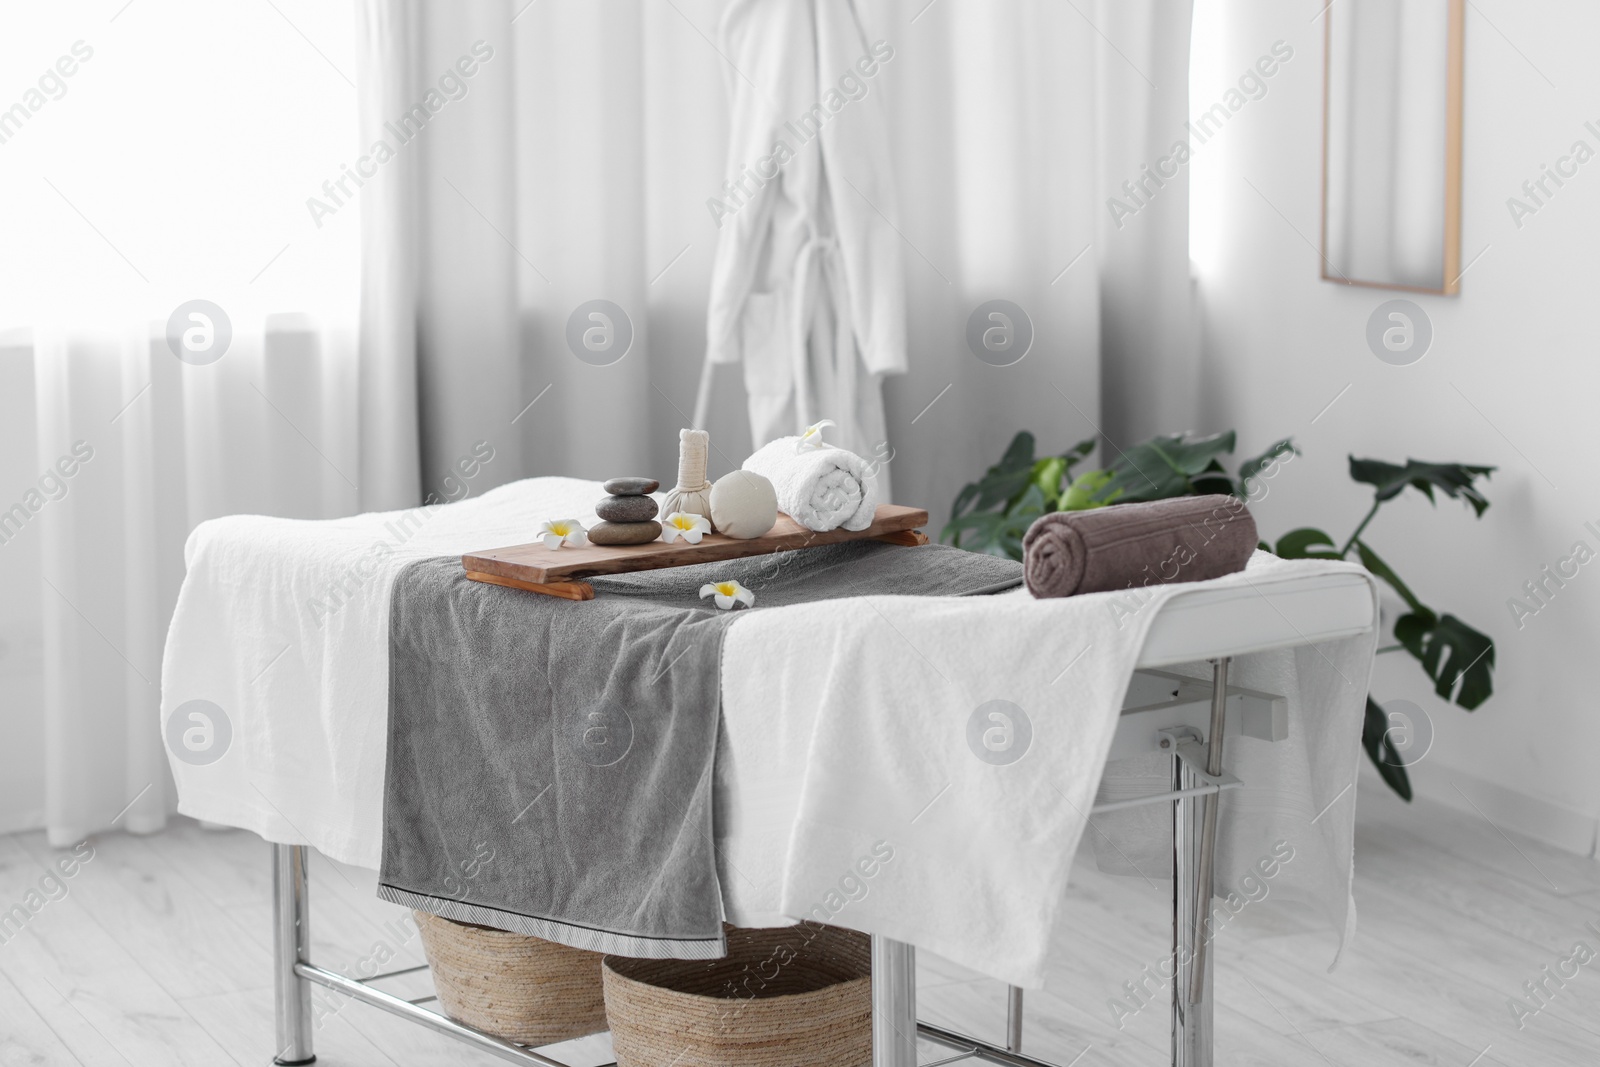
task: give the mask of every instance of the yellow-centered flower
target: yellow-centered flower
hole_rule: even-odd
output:
[[[716,607],[723,610],[728,610],[741,603],[748,607],[753,607],[755,594],[736,581],[725,581],[703,585],[699,594],[701,598],[713,596]]]
[[[825,428],[837,426],[832,419],[824,419],[808,427],[797,437],[795,448],[796,452],[827,447],[822,439],[822,433]]]
[[[689,544],[698,544],[705,533],[710,532],[710,522],[705,516],[692,513],[676,512],[667,516],[663,522],[662,540],[667,543],[671,543],[680,538]]]
[[[576,519],[545,520],[540,526],[539,537],[547,549],[555,550],[567,544],[575,547],[585,545],[588,541],[586,530]]]

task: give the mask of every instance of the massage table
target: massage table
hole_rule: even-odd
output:
[[[1369,633],[1378,625],[1371,582],[1360,574],[1331,572],[1255,589],[1200,587],[1171,596],[1151,622],[1117,725],[1112,758],[1160,753],[1170,758],[1170,789],[1161,793],[1106,802],[1092,809],[1097,814],[1138,805],[1168,804],[1172,827],[1172,949],[1179,966],[1172,984],[1172,1063],[1177,1067],[1211,1067],[1215,958],[1196,921],[1211,911],[1221,792],[1242,784],[1228,773],[1228,738],[1244,736],[1277,743],[1287,737],[1283,696],[1228,684],[1234,658],[1262,651],[1310,646]],[[559,1059],[482,1033],[421,1005],[433,998],[402,999],[374,987],[375,982],[416,968],[358,979],[321,966],[311,959],[306,846],[272,845],[277,1064],[304,1064],[314,1061],[311,987],[320,985],[514,1063],[567,1067]],[[1052,1067],[1044,1061],[1021,1054],[1023,990],[1010,988],[1006,1046],[992,1044],[917,1020],[914,945],[872,935],[873,1067],[915,1067],[918,1035],[954,1052],[939,1064],[967,1060],[1023,1067]],[[1210,682],[1162,669],[1209,662]]]

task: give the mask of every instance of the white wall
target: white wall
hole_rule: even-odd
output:
[[[1292,433],[1305,455],[1284,471],[1257,513],[1264,536],[1314,524],[1343,539],[1365,511],[1371,493],[1347,479],[1345,455],[1459,461],[1499,467],[1486,489],[1493,505],[1480,522],[1462,504],[1444,500],[1435,508],[1413,492],[1389,505],[1365,535],[1426,601],[1485,630],[1497,641],[1496,695],[1471,715],[1438,699],[1413,660],[1403,654],[1380,657],[1372,688],[1379,701],[1405,697],[1426,708],[1436,727],[1436,744],[1413,776],[1420,792],[1512,825],[1580,851],[1591,851],[1600,807],[1600,721],[1594,689],[1600,561],[1590,564],[1519,631],[1506,600],[1581,539],[1600,551],[1600,537],[1583,529],[1587,520],[1600,525],[1596,400],[1600,379],[1592,309],[1600,286],[1600,158],[1590,162],[1518,228],[1506,200],[1581,139],[1600,152],[1600,139],[1583,124],[1600,118],[1600,72],[1589,53],[1600,32],[1600,6],[1578,0],[1475,0],[1466,7],[1463,254],[1472,264],[1456,297],[1412,296],[1432,320],[1436,336],[1426,358],[1407,368],[1380,363],[1363,341],[1367,317],[1379,303],[1402,294],[1319,281],[1323,0],[1200,0],[1193,107],[1201,110],[1280,38],[1296,51],[1260,100],[1251,102],[1196,156],[1193,206],[1196,267],[1206,323],[1200,427],[1238,427],[1243,449]]]

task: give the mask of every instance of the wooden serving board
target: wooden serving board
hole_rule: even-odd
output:
[[[926,544],[928,540],[918,529],[930,521],[926,510],[894,505],[878,505],[874,521],[866,530],[817,532],[803,527],[781,512],[773,529],[758,538],[740,539],[709,533],[695,546],[680,540],[670,544],[658,540],[640,545],[563,547],[552,551],[539,542],[464,554],[463,563],[469,579],[578,600],[593,599],[594,590],[583,578],[735,559],[856,540],[873,539],[904,545]]]

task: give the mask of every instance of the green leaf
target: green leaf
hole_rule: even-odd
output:
[[[1021,558],[1021,537],[1034,517],[1057,508],[1072,466],[1094,451],[1095,439],[1081,441],[1059,456],[1034,459],[1035,438],[1029,431],[1017,432],[1000,461],[986,471],[982,478],[961,488],[953,503],[950,520],[941,531],[939,539],[965,549]]]
[[[1355,542],[1363,566],[1370,572],[1390,585],[1414,612],[1427,610],[1413,593],[1385,562],[1361,540]]]
[[[1021,539],[1033,521],[1046,512],[1044,495],[1037,485],[1029,484],[1014,505],[1002,511],[984,511],[954,518],[946,526],[941,537],[966,550],[1022,560]]]
[[[1311,527],[1303,527],[1291,531],[1279,538],[1274,553],[1283,559],[1301,559],[1305,558],[1337,560],[1341,558],[1337,552],[1335,542],[1326,532]],[[1327,550],[1319,550],[1317,546],[1327,545]]]
[[[974,510],[982,511],[999,505],[1012,503],[1030,483],[1032,475],[1032,463],[1013,470],[1000,470],[992,468],[978,484],[979,491],[978,498],[974,505]]]
[[[978,496],[974,508],[980,512],[1012,500],[1025,489],[1032,475],[1035,444],[1033,435],[1027,431],[1020,431],[1013,439],[999,463],[989,469],[977,484]]]
[[[1107,491],[1119,493],[1122,502],[1142,502],[1192,494],[1195,490],[1190,480],[1212,467],[1220,455],[1231,453],[1236,439],[1233,431],[1190,440],[1183,434],[1158,436],[1121,452],[1108,466],[1114,476]]]
[[[1017,432],[997,466],[1001,469],[1010,470],[1032,465],[1035,449],[1035,440],[1031,432],[1025,430]]]
[[[1363,725],[1362,744],[1383,780],[1399,795],[1408,802],[1412,800],[1413,795],[1402,757],[1390,742],[1388,730],[1388,717],[1370,695],[1366,698],[1366,707]]]
[[[1042,491],[1047,506],[1054,508],[1062,490],[1062,482],[1068,468],[1068,462],[1064,457],[1056,456],[1038,460],[1033,464],[1031,482]]]
[[[1426,640],[1438,625],[1438,617],[1432,610],[1425,607],[1420,607],[1412,612],[1401,616],[1395,622],[1394,630],[1396,638],[1408,652],[1420,661],[1424,657]]]
[[[963,542],[963,534],[974,531],[980,531],[976,540],[983,540],[985,535],[981,531],[999,521],[1004,516],[994,512],[984,512],[954,517],[941,529],[940,540],[958,547],[976,550],[972,541]]]
[[[1191,491],[1196,494],[1205,495],[1209,494],[1228,495],[1236,495],[1236,485],[1220,463],[1214,461],[1207,469],[1190,480]]]
[[[1135,466],[1131,463],[1112,469],[1113,479],[1109,484],[1110,491],[1117,493],[1123,502],[1144,502],[1191,494],[1187,476],[1164,465]]]
[[[1378,460],[1356,459],[1352,454],[1349,458],[1350,474],[1353,480],[1374,486],[1377,501],[1382,502],[1396,497],[1408,486],[1418,489],[1433,501],[1436,488],[1450,497],[1465,499],[1479,517],[1490,504],[1476,486],[1476,479],[1480,477],[1487,479],[1496,467],[1472,466],[1455,463],[1431,463],[1408,459],[1404,467]]]
[[[1261,476],[1262,472],[1270,467],[1285,454],[1300,455],[1299,449],[1293,444],[1292,438],[1285,438],[1276,442],[1260,455],[1247,459],[1238,469],[1238,494],[1242,496],[1247,494],[1249,481]]]
[[[959,544],[959,528],[954,524],[969,511],[984,512],[1003,504],[1010,505],[1016,501],[1029,484],[1033,474],[1035,441],[1032,434],[1021,430],[1012,440],[1000,462],[986,471],[985,475],[976,482],[967,484],[959,492],[952,506],[951,521],[941,532],[941,540],[949,539],[953,534],[957,539],[949,543]]]
[[[1046,511],[1046,498],[1043,490],[1037,485],[1030,484],[1026,489],[1020,499],[1007,510],[1008,517],[1020,517],[1026,515],[1029,522]]]
[[[1233,430],[1188,441],[1185,435],[1178,435],[1170,446],[1161,438],[1156,439],[1157,447],[1166,453],[1168,461],[1188,474],[1196,474],[1209,468],[1222,469],[1217,462],[1217,456],[1233,453],[1237,437]]]
[[[977,496],[980,488],[978,483],[968,483],[960,491],[952,506],[952,520],[961,515]]]
[[[1475,709],[1491,696],[1493,691],[1492,673],[1495,665],[1495,648],[1492,639],[1449,613],[1439,617],[1432,626],[1423,625],[1427,619],[1414,614],[1401,617],[1396,624],[1396,637],[1422,664],[1424,670],[1435,683],[1435,692],[1444,700],[1451,700],[1467,710]],[[1408,624],[1402,634],[1402,624],[1413,619],[1418,620]]]
[[[1043,492],[1037,485],[1029,485],[1016,505],[1007,509],[991,540],[984,550],[994,555],[1008,557],[1019,561],[1023,559],[1022,539],[1033,522],[1048,510]]]
[[[1111,494],[1111,498],[1101,498],[1101,492],[1114,476],[1109,471],[1099,470],[1092,470],[1081,473],[1061,496],[1057,510],[1066,511],[1087,510],[1106,506],[1115,501],[1116,493]]]
[[[1093,437],[1079,442],[1061,455],[1062,459],[1066,460],[1068,469],[1089,455],[1096,446],[1096,441]]]

